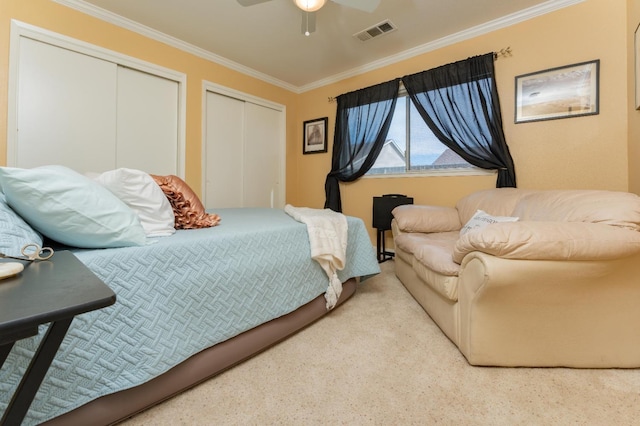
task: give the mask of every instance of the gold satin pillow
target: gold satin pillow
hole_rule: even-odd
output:
[[[198,197],[188,185],[180,178],[174,175],[160,176],[151,174],[151,176],[160,187],[172,206],[175,218],[175,229],[194,229],[212,227],[220,224],[220,217],[216,214],[207,213],[203,205]]]

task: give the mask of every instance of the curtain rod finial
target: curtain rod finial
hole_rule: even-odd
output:
[[[508,46],[508,47],[500,49],[499,51],[493,53],[494,60],[496,60],[500,57],[505,57],[512,56],[512,51],[510,46]]]

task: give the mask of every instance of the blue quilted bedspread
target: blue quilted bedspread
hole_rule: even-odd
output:
[[[147,246],[99,250],[74,250],[75,255],[116,292],[117,300],[113,306],[76,317],[27,415],[24,424],[36,424],[60,415],[101,396],[136,386],[148,381],[202,350],[270,320],[291,312],[325,292],[328,284],[327,274],[310,257],[310,247],[305,225],[295,221],[280,209],[216,209],[222,220],[215,228],[177,231],[173,236],[155,239],[155,243]],[[366,277],[380,272],[372,245],[362,220],[348,216],[347,266],[339,274],[342,281],[355,277]],[[37,347],[44,330],[37,336],[17,342],[0,373],[0,412],[4,410]]]

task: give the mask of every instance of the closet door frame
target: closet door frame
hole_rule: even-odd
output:
[[[186,74],[110,50],[16,20],[11,20],[8,87],[7,142],[7,166],[16,166],[18,135],[17,120],[19,64],[20,38],[25,37],[61,48],[107,61],[122,66],[174,81],[178,84],[178,98],[177,173],[181,178],[185,178],[186,124],[186,87],[187,79]]]
[[[280,125],[281,131],[278,149],[278,155],[280,166],[278,173],[279,175],[278,196],[283,208],[286,202],[286,106],[246,93],[217,84],[209,81],[203,80],[202,93],[202,163],[201,167],[202,173],[202,179],[201,183],[203,202],[206,206],[206,181],[207,119],[207,91],[258,105],[275,110],[281,113],[281,120]],[[274,205],[274,209],[280,207]]]

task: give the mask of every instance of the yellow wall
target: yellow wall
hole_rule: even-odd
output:
[[[201,190],[202,102],[202,81],[207,80],[230,88],[285,105],[287,109],[287,157],[294,157],[293,150],[294,135],[298,134],[296,111],[297,94],[291,92],[237,72],[201,58],[81,13],[48,0],[1,0],[0,5],[0,164],[6,164],[7,106],[7,91],[10,27],[10,20],[14,19],[49,30],[108,49],[187,74],[186,163],[186,181],[199,194]],[[287,173],[292,176],[296,173],[288,168]]]
[[[300,95],[300,120],[329,115],[331,125],[335,124],[336,103],[327,103],[327,96],[333,96],[472,56],[498,50],[510,46],[513,53],[511,57],[501,58],[495,64],[505,135],[514,159],[519,187],[544,189],[557,188],[629,190],[628,129],[627,5],[622,1],[588,0],[582,3],[462,42]],[[600,113],[596,115],[555,120],[514,124],[515,77],[522,74],[600,58]],[[453,205],[459,197],[479,189],[495,187],[495,176],[473,176],[469,177],[426,177],[387,179],[369,178],[341,186],[344,213],[364,218],[366,225],[371,228],[372,197],[388,193],[403,193],[414,197],[416,203],[433,203]],[[330,165],[330,154],[319,156],[303,156],[298,154],[296,159],[298,172],[295,196],[291,202],[321,208],[324,201],[323,184]]]
[[[629,146],[628,152],[629,156],[629,191],[640,194],[640,110],[635,110],[635,55],[634,51],[635,45],[634,38],[636,29],[640,23],[640,0],[628,0],[628,25],[627,29],[628,61],[628,89],[629,132],[628,136]],[[640,84],[640,79],[637,83]]]
[[[327,102],[329,97],[458,60],[510,46],[514,55],[496,61],[497,81],[502,108],[505,134],[515,162],[518,184],[522,188],[587,188],[640,191],[640,111],[633,110],[633,32],[640,19],[640,0],[613,1],[607,0],[591,0],[379,69],[301,94],[296,94],[245,75],[47,0],[0,0],[0,164],[6,164],[7,86],[10,20],[15,19],[185,73],[188,80],[186,138],[186,180],[199,194],[201,179],[201,81],[206,80],[282,104],[287,107],[287,202],[295,205],[321,208],[324,203],[324,180],[330,168],[336,104]],[[601,60],[600,115],[548,121],[514,124],[514,79],[517,75],[594,59]],[[362,218],[370,228],[372,197],[387,193],[405,193],[415,198],[416,203],[433,203],[451,205],[462,196],[476,190],[495,186],[495,176],[472,176],[468,177],[367,178],[341,186],[344,213]],[[302,156],[302,121],[329,116],[329,153]]]

